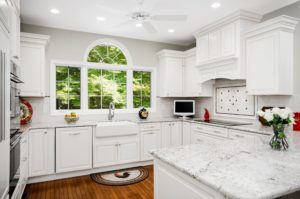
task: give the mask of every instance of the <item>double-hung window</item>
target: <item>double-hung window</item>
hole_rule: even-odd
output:
[[[92,48],[89,52],[85,62],[53,61],[51,74],[55,74],[52,79],[51,87],[52,111],[55,114],[73,110],[83,113],[99,113],[108,109],[110,103],[113,102],[117,110],[121,110],[125,112],[143,107],[151,109],[155,109],[155,89],[154,89],[155,68],[145,67],[137,67],[129,65],[125,55],[119,47],[113,45],[103,44],[99,44]]]

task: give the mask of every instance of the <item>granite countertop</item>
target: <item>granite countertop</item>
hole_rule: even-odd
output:
[[[238,198],[242,199],[253,198],[259,199],[274,198],[285,195],[300,190],[300,133],[290,132],[288,136],[290,147],[287,151],[274,151],[268,146],[269,137],[259,137],[256,142],[243,142],[232,140],[224,140],[222,144],[214,143],[204,143],[172,148],[166,148],[151,152],[154,157],[172,166],[216,190],[230,198]]]
[[[195,120],[200,118],[186,119],[174,118],[170,117],[166,117],[164,118],[154,118],[143,120],[139,119],[135,119],[127,120],[140,124],[146,123],[165,122],[170,122],[183,121],[193,123],[198,123],[211,126],[215,126],[224,128],[245,131],[254,133],[265,134],[270,134],[272,133],[272,129],[268,127],[263,127],[259,124],[253,124],[237,126],[228,126],[216,124],[213,124],[199,121],[195,121]],[[89,121],[79,120],[78,122],[74,123],[68,123],[64,121],[56,122],[47,122],[33,123],[26,125],[27,128],[32,129],[53,128],[75,127],[84,126],[93,126],[97,125],[97,123],[101,122],[105,122],[105,120],[93,121]],[[117,121],[119,120],[114,120]]]

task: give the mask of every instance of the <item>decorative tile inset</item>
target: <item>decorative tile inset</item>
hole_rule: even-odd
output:
[[[216,90],[216,101],[215,99],[216,107],[216,113],[221,114],[243,115],[246,116],[254,116],[255,114],[255,97],[250,95],[247,95],[246,86],[231,86],[227,87],[217,87]]]

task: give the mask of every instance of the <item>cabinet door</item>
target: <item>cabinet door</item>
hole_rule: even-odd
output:
[[[73,128],[57,128],[56,131],[56,172],[59,173],[63,172],[81,170],[86,169],[90,169],[92,166],[92,131],[91,127],[77,127]]]
[[[31,177],[45,175],[54,173],[54,154],[55,148],[54,149],[55,144],[54,141],[54,129],[37,129],[35,130],[30,130],[29,135],[29,176]]]
[[[182,145],[182,124],[181,122],[177,122],[175,123],[171,123],[172,128],[171,129],[170,136],[169,140],[170,138],[170,146],[173,147]]]
[[[129,139],[119,140],[118,143],[118,163],[121,163],[134,162],[139,160],[139,147],[137,138],[131,138]]]
[[[208,34],[204,34],[206,35],[201,36],[196,39],[197,52],[196,53],[197,59],[197,63],[202,62],[208,60],[209,56],[209,38]]]
[[[251,94],[268,94],[276,91],[277,85],[276,80],[278,76],[277,71],[277,61],[276,61],[278,57],[276,49],[278,49],[277,39],[277,34],[268,34],[261,36],[257,37],[247,40],[246,45],[246,56],[247,78],[247,91]]]
[[[12,11],[11,20],[11,57],[19,62],[20,58],[20,18],[19,13],[17,10],[13,9]]]
[[[191,97],[200,96],[201,94],[201,86],[198,81],[199,81],[199,71],[196,67],[196,58],[195,56],[192,56],[185,58],[184,62],[183,73],[183,96],[187,97]]]
[[[188,122],[183,122],[182,127],[182,141],[183,145],[187,145],[191,144],[191,124]]]
[[[97,139],[94,143],[94,151],[93,149],[94,161],[93,166],[96,167],[112,165],[117,163],[117,141],[114,139],[107,139],[103,138],[98,140],[104,140],[102,141],[97,141]]]
[[[10,28],[10,14],[11,10],[9,5],[8,4],[6,0],[0,0],[0,23],[3,23],[4,26],[9,32]]]
[[[233,23],[226,26],[221,29],[221,55],[223,56],[227,56],[234,55],[235,53],[236,44],[235,39],[236,37],[235,32],[236,34],[235,27],[235,23]]]
[[[163,123],[162,126],[162,130],[161,135],[162,133],[161,137],[162,139],[161,141],[162,147],[169,147],[171,146],[170,139],[171,128],[172,123]]]
[[[152,155],[148,152],[151,150],[159,149],[160,147],[160,131],[149,131],[147,132],[142,132],[141,135],[141,159],[144,160],[148,160],[152,159]]]
[[[221,33],[220,35],[220,30],[216,30],[216,31],[209,33],[209,59],[217,58],[220,57],[221,50],[220,48],[221,46],[220,41],[221,41],[220,37]]]
[[[25,82],[24,84],[20,84],[21,96],[41,97],[45,95],[44,90],[44,67],[45,51],[44,47],[36,45],[30,45],[22,42],[21,47],[21,62],[20,73],[21,79]],[[33,76],[33,70],[34,72],[34,79]]]
[[[164,80],[166,84],[166,88],[167,96],[172,97],[172,96],[176,97],[177,96],[182,96],[182,88],[183,80],[182,82],[183,77],[182,73],[183,69],[183,62],[182,58],[168,58],[167,61],[167,72],[165,75]]]

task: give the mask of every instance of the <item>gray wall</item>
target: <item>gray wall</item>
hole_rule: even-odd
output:
[[[117,37],[104,35],[58,29],[24,24],[22,24],[21,29],[22,32],[50,35],[51,37],[46,54],[46,77],[45,82],[47,95],[49,95],[50,85],[49,86],[50,61],[54,59],[61,59],[73,61],[82,61],[87,47],[94,41],[101,38],[112,38],[120,42],[126,46],[132,57],[134,65],[153,67],[157,67],[158,63],[158,59],[156,55],[157,52],[163,49],[185,50],[187,47],[162,43]],[[34,110],[33,122],[39,122],[45,120],[62,120],[62,117],[51,117],[49,107],[49,96],[45,98],[29,98],[28,100],[32,103]],[[171,99],[161,99],[157,98],[157,112],[151,115],[160,116],[170,116],[172,109],[172,103]],[[86,118],[99,118],[106,117],[106,115],[95,115],[91,116],[86,116]],[[128,114],[120,114],[116,117],[124,118],[128,118]],[[129,114],[130,117],[136,117],[137,114]]]

